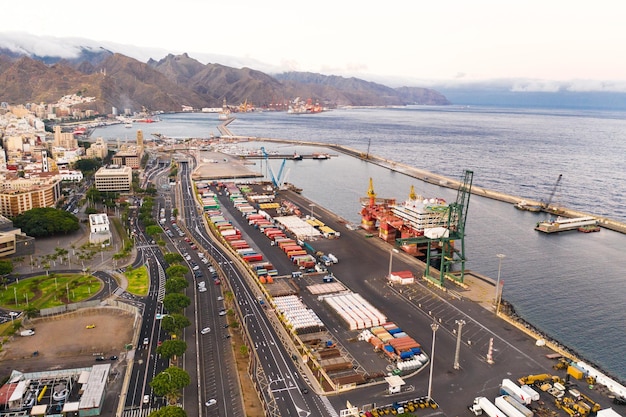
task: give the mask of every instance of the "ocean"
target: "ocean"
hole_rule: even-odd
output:
[[[465,169],[473,170],[473,185],[534,200],[546,200],[553,193],[553,204],[626,222],[626,170],[623,165],[626,148],[626,113],[606,111],[519,109],[450,106],[442,107],[416,107],[335,110],[314,115],[292,115],[272,112],[239,114],[228,127],[236,135],[339,144],[461,181]],[[500,267],[504,299],[512,303],[519,315],[540,330],[568,347],[615,379],[626,382],[626,361],[621,357],[626,348],[626,316],[622,309],[626,302],[626,277],[621,263],[626,242],[626,235],[605,230],[587,234],[575,232],[547,235],[534,230],[535,222],[548,218],[547,214],[518,211],[512,205],[472,195],[470,199],[466,228],[466,268],[493,278],[497,276],[499,263],[496,254],[505,254]],[[402,174],[344,155],[326,160],[285,161],[285,180],[303,189],[304,196],[355,224],[359,223],[359,198],[365,197],[371,177],[378,197],[406,199],[412,184],[418,194],[455,201],[456,191],[419,181]],[[119,125],[95,129],[91,138],[102,137],[111,142],[133,140],[138,128],[148,137],[153,133],[179,138],[219,136],[217,114],[181,113],[162,115],[159,123],[137,124],[131,130]],[[295,152],[308,153],[317,150],[306,146],[251,142],[241,146],[287,154]],[[277,174],[281,160],[272,160],[270,165]],[[257,169],[266,174],[268,165],[259,162]],[[563,178],[557,188],[556,183],[560,173]]]

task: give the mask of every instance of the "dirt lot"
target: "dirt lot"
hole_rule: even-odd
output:
[[[85,309],[73,314],[49,319],[40,319],[34,320],[32,325],[35,329],[36,335],[27,337],[16,336],[11,340],[3,345],[0,354],[0,377],[7,376],[13,369],[25,372],[90,366],[95,363],[95,356],[102,355],[108,359],[110,355],[117,355],[119,359],[123,359],[125,345],[132,342],[133,316],[129,313],[114,308],[102,308],[98,309]],[[95,328],[87,329],[86,325],[96,324]],[[35,357],[32,352],[39,352]]]

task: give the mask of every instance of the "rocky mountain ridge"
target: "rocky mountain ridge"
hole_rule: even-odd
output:
[[[347,106],[381,106],[414,104],[431,105],[445,105],[450,104],[446,97],[434,90],[414,87],[393,88],[359,79],[300,72],[293,72],[271,75],[249,68],[238,69],[218,64],[203,64],[185,54],[177,55],[170,54],[158,61],[152,59],[145,63],[130,57],[101,48],[87,48],[76,58],[66,59],[43,56],[29,56],[27,52],[19,53],[0,48],[0,101],[12,104],[55,102],[64,95],[78,93],[83,95],[97,97],[95,101],[81,106],[106,114],[110,113],[112,107],[138,112],[143,110],[180,111],[184,105],[198,109],[209,107],[221,107],[224,101],[231,105],[237,105],[245,101],[257,107],[266,107],[279,103],[286,103],[297,97],[308,98],[326,107]]]

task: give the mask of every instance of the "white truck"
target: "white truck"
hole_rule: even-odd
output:
[[[507,417],[533,417],[533,412],[518,401],[514,398],[508,395],[503,395],[495,398],[495,405],[501,410],[506,413]]]
[[[531,403],[531,396],[523,390],[515,383],[511,380],[506,378],[502,380],[500,391],[501,395],[509,395],[513,397],[520,402],[527,405]]]
[[[504,412],[499,409],[489,400],[485,397],[477,397],[469,408],[476,416],[482,415],[483,413],[490,417],[508,417]]]
[[[35,334],[35,331],[31,329],[27,329],[20,332],[20,336],[26,337],[27,336],[31,336]]]

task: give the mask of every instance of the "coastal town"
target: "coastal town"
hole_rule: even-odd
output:
[[[146,415],[176,403],[190,415],[287,415],[304,410],[306,415],[366,415],[400,414],[487,415],[491,417],[572,416],[613,417],[626,394],[621,385],[514,316],[506,304],[490,296],[499,285],[490,278],[469,273],[461,282],[425,278],[425,264],[389,236],[391,223],[375,225],[383,218],[371,184],[361,227],[353,227],[340,218],[307,200],[273,173],[269,181],[247,167],[248,158],[271,159],[266,149],[255,153],[225,152],[236,147],[237,137],[176,140],[145,138],[141,129],[133,130],[134,141],[114,144],[87,135],[84,129],[59,123],[48,133],[40,115],[71,113],[71,105],[88,99],[74,96],[51,106],[3,106],[0,118],[4,146],[0,168],[4,186],[0,198],[4,227],[1,235],[4,258],[17,259],[12,285],[65,269],[93,275],[103,283],[95,303],[83,305],[84,317],[67,311],[67,320],[77,320],[86,347],[75,350],[75,362],[52,356],[42,339],[62,330],[49,328],[66,314],[42,315],[35,327],[19,329],[21,337],[6,346],[8,353],[15,352],[12,343],[23,343],[21,369],[14,369],[0,393],[6,411],[35,415]],[[54,207],[78,215],[89,227],[80,238],[43,244],[12,226],[10,220],[32,209]],[[170,253],[181,256],[195,304],[183,311],[194,325],[181,334],[162,329],[163,318],[175,314],[165,309]],[[83,172],[74,168],[87,158],[111,161],[95,170],[89,186],[118,196],[112,204],[93,202],[94,212],[87,212]],[[180,396],[157,395],[151,380],[172,379],[173,363],[190,374],[200,387],[185,386]],[[71,240],[116,249],[72,261],[45,258],[60,247],[71,248]],[[440,212],[452,209],[441,201],[425,204],[434,207],[430,214],[420,211],[426,224],[458,231],[460,211],[453,226]],[[180,361],[166,360],[159,353],[180,336],[193,348]],[[128,270],[147,270],[146,293],[130,292]],[[16,287],[7,293],[15,292],[15,306],[2,314],[8,330],[16,317],[27,322]],[[147,226],[138,213],[151,197],[156,202],[150,215],[158,224]],[[465,183],[447,183],[461,195],[472,191],[468,172]],[[130,255],[115,257],[128,237],[135,243]],[[155,115],[135,114],[134,123],[154,123]],[[97,349],[88,347],[90,335],[102,332],[112,340],[92,340]],[[108,123],[128,123],[130,114],[119,118],[113,111]],[[243,356],[248,362],[242,375],[232,372]],[[322,163],[336,152],[351,153],[336,146],[318,160]],[[57,371],[58,360],[74,367]],[[111,339],[120,328],[125,329],[121,339]],[[133,207],[122,220],[119,210]],[[385,166],[386,160],[371,158],[371,162]],[[147,234],[151,226],[159,228],[157,234]],[[425,229],[409,237],[417,240]]]

